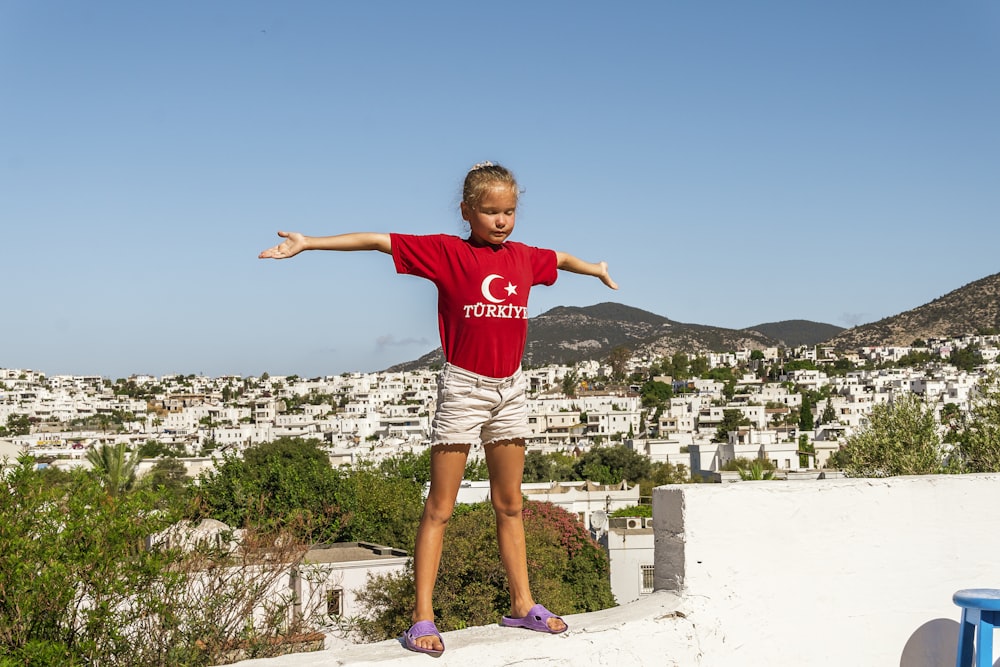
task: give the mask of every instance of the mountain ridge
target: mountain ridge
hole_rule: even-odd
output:
[[[616,302],[604,302],[589,306],[558,306],[530,319],[523,363],[528,368],[550,364],[571,364],[589,359],[603,360],[616,347],[627,347],[635,354],[662,357],[681,352],[691,356],[713,352],[727,352],[742,348],[787,347],[824,344],[843,351],[869,346],[909,346],[914,340],[950,337],[1000,330],[1000,272],[961,287],[924,305],[875,322],[847,329],[830,324],[799,319],[765,323],[739,329],[679,322],[651,312]],[[393,366],[387,371],[402,371],[439,366],[444,362],[441,348],[437,349],[417,359]]]

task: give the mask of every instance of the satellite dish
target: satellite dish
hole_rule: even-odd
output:
[[[601,510],[595,510],[591,515],[591,524],[594,530],[603,530],[607,524],[608,519],[606,511]]]

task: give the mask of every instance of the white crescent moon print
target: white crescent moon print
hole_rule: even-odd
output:
[[[500,299],[493,296],[490,291],[490,285],[494,280],[502,278],[502,276],[495,274],[489,274],[483,281],[481,287],[483,298],[492,303],[498,304],[504,302],[504,299]]]

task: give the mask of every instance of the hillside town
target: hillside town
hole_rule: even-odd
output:
[[[864,427],[874,406],[891,402],[902,394],[917,394],[933,406],[944,433],[945,411],[969,411],[978,383],[998,366],[1000,336],[971,336],[953,340],[934,340],[917,347],[869,347],[845,356],[819,345],[706,354],[698,367],[707,371],[681,379],[659,374],[664,361],[634,356],[529,369],[529,451],[580,456],[595,446],[623,446],[656,462],[669,463],[693,481],[734,482],[742,477],[731,465],[738,460],[765,461],[778,477],[803,480],[838,477],[829,460],[852,435]],[[433,370],[346,374],[308,379],[292,376],[134,376],[113,381],[100,376],[47,375],[28,369],[0,369],[0,469],[28,453],[39,467],[89,467],[88,450],[122,443],[128,450],[160,453],[143,457],[137,468],[139,476],[152,469],[164,454],[181,463],[192,479],[252,446],[288,437],[319,441],[333,465],[348,465],[425,451],[435,402],[437,373]],[[552,503],[578,517],[608,554],[611,590],[620,605],[654,593],[654,546],[652,517],[628,514],[644,501],[634,479],[606,485],[584,480],[523,483],[522,492],[530,499]],[[399,572],[406,562],[406,545],[320,545],[305,555],[310,567],[330,557],[325,550],[340,548],[334,566],[317,579],[308,595],[296,588],[295,595],[312,600],[308,615],[314,622],[361,613],[356,597],[368,573]],[[231,534],[231,527],[208,518],[197,525],[179,524],[153,540],[196,541]],[[458,494],[460,504],[488,500],[489,482],[465,481]],[[953,365],[955,350],[975,350],[975,364]],[[650,400],[650,385],[670,389],[659,400]],[[923,364],[899,363],[917,357]]]
[[[657,461],[686,466],[692,476],[713,479],[735,458],[762,459],[781,472],[822,471],[847,437],[864,426],[871,408],[903,392],[919,394],[939,412],[949,404],[966,411],[973,388],[1000,356],[1000,335],[927,341],[924,347],[868,347],[843,356],[817,345],[705,354],[707,369],[734,369],[735,384],[697,377],[680,380],[665,375],[647,378],[673,388],[669,399],[657,406],[644,405],[641,380],[657,360],[636,357],[628,358],[622,383],[610,381],[616,371],[607,363],[591,361],[529,369],[530,450],[579,454],[596,445],[621,444]],[[136,376],[114,382],[101,376],[48,375],[28,369],[0,369],[0,425],[9,425],[0,432],[1,458],[27,452],[46,464],[67,468],[86,464],[85,451],[98,445],[124,443],[132,451],[153,440],[184,459],[189,475],[195,476],[222,456],[286,436],[321,440],[333,464],[379,459],[426,448],[436,389],[436,371],[354,373],[306,379],[295,376]],[[789,415],[797,413],[808,390],[826,397],[809,406],[815,427],[805,432]],[[975,348],[982,363],[968,371],[947,363],[953,350]],[[920,366],[893,365],[918,350],[932,361]],[[720,436],[719,428],[733,411],[739,411],[739,426]],[[823,371],[834,362],[846,362],[852,370],[834,374]],[[765,368],[781,369],[775,378],[765,376]]]

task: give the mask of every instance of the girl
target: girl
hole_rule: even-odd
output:
[[[471,445],[483,444],[490,480],[490,497],[496,516],[498,545],[510,589],[511,611],[500,624],[552,633],[565,632],[567,623],[534,601],[529,587],[521,495],[527,425],[526,382],[520,368],[527,332],[527,299],[531,286],[554,284],[559,269],[599,278],[608,288],[617,289],[605,262],[589,263],[566,253],[537,248],[508,240],[514,228],[519,191],[514,175],[501,165],[486,162],[475,165],[465,177],[460,213],[470,227],[469,236],[356,233],[311,238],[295,232],[277,232],[285,241],[260,253],[259,258],[287,259],[304,250],[377,250],[391,255],[397,272],[427,278],[437,286],[439,331],[446,363],[439,377],[436,409],[431,426],[431,485],[418,529],[414,551],[416,601],[412,625],[403,638],[408,649],[440,656],[445,647],[434,622],[432,595],[440,562],[446,524],[451,517]]]

